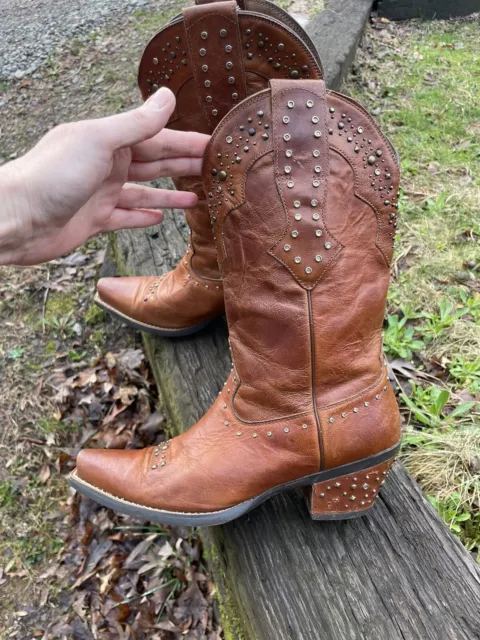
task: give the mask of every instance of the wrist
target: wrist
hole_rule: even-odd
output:
[[[0,169],[0,265],[13,264],[20,264],[26,243],[31,236],[30,221],[30,205],[28,195],[25,188],[25,180],[22,170],[19,165],[20,161],[15,161],[8,164]]]

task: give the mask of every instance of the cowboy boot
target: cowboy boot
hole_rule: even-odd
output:
[[[139,84],[144,100],[161,86],[167,86],[176,94],[176,108],[167,127],[177,130],[193,130],[209,134],[232,107],[247,96],[267,86],[268,78],[322,78],[321,66],[313,46],[302,28],[285,12],[266,0],[246,0],[247,9],[238,9],[234,1],[202,4],[185,9],[182,16],[176,18],[156,35],[146,48],[139,68]],[[218,267],[209,214],[200,177],[175,178],[174,183],[179,190],[195,192],[199,199],[196,207],[186,212],[186,219],[191,231],[187,250],[175,269],[159,277],[103,278],[98,283],[96,301],[101,307],[140,330],[166,336],[184,336],[199,330],[224,311],[223,288]],[[242,137],[244,144],[249,137],[247,126]]]
[[[233,520],[276,493],[295,487],[305,487],[310,515],[315,519],[343,519],[365,514],[372,506],[399,448],[400,422],[396,399],[387,377],[381,337],[397,213],[398,157],[371,117],[356,101],[325,89],[323,81],[286,81],[270,81],[270,88],[245,100],[219,124],[207,149],[204,164],[204,180],[216,238],[218,259],[224,283],[226,310],[234,367],[223,389],[206,415],[192,429],[164,444],[138,451],[84,450],[80,454],[70,483],[77,489],[102,504],[148,520],[185,525],[213,525]],[[247,127],[254,130],[247,143],[243,134]],[[228,178],[220,177],[222,162]]]

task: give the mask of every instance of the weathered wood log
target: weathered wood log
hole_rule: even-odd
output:
[[[272,499],[241,519],[227,525],[202,531],[208,558],[219,592],[226,637],[249,640],[471,640],[480,637],[480,574],[473,559],[442,523],[417,486],[397,462],[370,516],[343,522],[313,522],[309,517],[300,492],[296,491]],[[225,320],[219,320],[195,336],[176,340],[164,340],[145,335],[145,344],[158,386],[163,409],[169,417],[172,432],[177,433],[191,426],[208,408],[221,388],[230,368]],[[112,240],[119,271],[126,275],[159,274],[174,266],[183,254],[186,243],[186,226],[181,212],[167,212],[163,225],[147,230],[120,232]]]

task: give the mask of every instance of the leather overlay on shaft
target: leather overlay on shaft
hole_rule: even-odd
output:
[[[243,100],[246,95],[246,82],[242,54],[236,1],[216,2],[214,6],[204,5],[187,8],[183,11],[190,56],[198,96],[207,121],[213,128],[226,114],[235,102]]]
[[[327,225],[326,199],[329,179],[329,155],[327,125],[327,105],[325,85],[323,81],[302,82],[300,86],[292,81],[274,80],[270,82],[272,97],[272,113],[275,149],[275,170],[277,187],[285,212],[287,226],[282,236],[270,251],[294,276],[303,287],[310,289],[316,284],[343,247],[330,232]]]

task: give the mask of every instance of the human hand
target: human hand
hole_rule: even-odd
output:
[[[151,226],[161,221],[163,216],[159,208],[187,208],[195,205],[198,199],[194,193],[159,189],[128,183],[127,180],[148,181],[164,176],[200,175],[203,153],[210,137],[204,134],[163,129],[175,107],[175,97],[169,89],[161,88],[142,106],[132,111],[97,120],[90,120],[61,125],[51,131],[26,155],[0,169],[0,264],[27,265],[47,261],[68,253],[96,234],[107,231]]]

